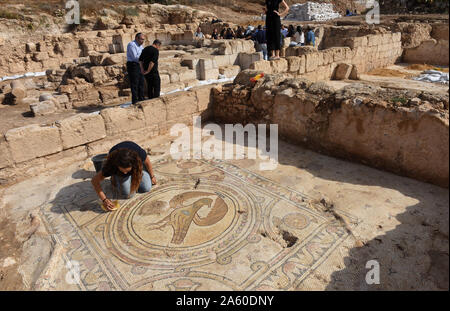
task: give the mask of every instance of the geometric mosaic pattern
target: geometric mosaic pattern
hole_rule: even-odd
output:
[[[332,253],[335,248],[348,237],[347,230],[334,218],[325,216],[309,204],[310,199],[301,193],[279,185],[252,172],[220,160],[186,160],[176,161],[168,157],[152,163],[159,183],[149,193],[137,195],[133,198],[124,202],[119,210],[109,213],[103,212],[99,206],[94,191],[87,189],[57,200],[42,207],[41,212],[48,229],[67,250],[66,259],[80,262],[81,274],[80,290],[293,290]],[[280,227],[299,239],[291,247],[283,247],[281,243]],[[350,215],[340,212],[353,223],[357,223],[356,219]]]

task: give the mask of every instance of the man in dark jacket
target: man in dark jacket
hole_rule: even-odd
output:
[[[147,83],[148,93],[149,99],[156,98],[160,96],[161,82],[158,69],[159,50],[161,46],[161,41],[157,40],[154,40],[153,44],[144,48],[139,59],[142,74],[144,75]]]

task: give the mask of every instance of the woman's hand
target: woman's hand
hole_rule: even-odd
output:
[[[152,183],[152,185],[156,185],[157,183],[156,178],[154,175],[151,179]]]
[[[278,16],[282,16],[281,15],[278,11],[274,10],[273,12],[277,14]]]
[[[107,210],[112,211],[116,208],[115,207],[114,203],[110,200],[106,198],[103,202],[103,205]]]

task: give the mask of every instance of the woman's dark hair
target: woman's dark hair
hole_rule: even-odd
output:
[[[131,167],[131,175],[132,179],[131,184],[130,193],[133,193],[137,191],[141,182],[142,178],[143,170],[143,166],[142,161],[138,153],[132,150],[123,148],[112,151],[108,156],[106,162],[104,166],[106,170],[111,170],[119,167],[123,168],[127,168]]]
[[[297,26],[296,29],[297,32],[301,33],[302,31],[302,27],[301,26]]]

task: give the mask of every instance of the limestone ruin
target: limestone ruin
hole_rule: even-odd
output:
[[[282,23],[312,27],[316,35],[316,46],[289,47],[290,38],[285,38],[280,60],[266,61],[251,39],[211,40],[211,30],[241,25],[263,23],[244,11],[238,19],[224,19],[226,8],[222,12],[179,5],[150,4],[120,7],[127,15],[104,7],[95,17],[84,16],[83,26],[41,32],[7,32],[22,21],[0,15],[0,290],[437,290],[448,290],[449,95],[448,90],[449,34],[448,15],[383,15],[379,25],[367,25],[364,16],[338,18],[336,3],[315,5],[309,2],[291,7],[291,19]],[[148,194],[138,194],[113,213],[103,213],[89,180],[96,174],[90,158],[108,151],[114,144],[126,140],[135,141],[149,152],[159,182]],[[260,160],[249,159],[248,153],[261,150],[244,142],[246,157],[234,159],[197,159],[173,160],[170,154],[174,124],[184,124],[192,131],[201,131],[194,119],[201,116],[205,141],[238,147],[239,140],[205,133],[230,124],[278,126],[279,161],[276,171],[259,171]],[[162,96],[133,106],[126,66],[126,47],[138,31],[144,33],[147,45],[157,38],[163,43],[159,61]],[[174,202],[182,199],[193,206],[196,198],[207,198],[213,205],[195,210],[197,218],[184,225],[169,221],[159,228],[161,221],[180,212]],[[369,285],[364,280],[366,262],[377,257],[383,266],[381,285]],[[78,262],[81,270],[80,281],[72,284],[66,282],[67,262]],[[205,40],[193,37],[198,25],[206,35]],[[9,5],[10,12],[22,12],[20,5]],[[263,72],[264,77],[252,83],[252,78]],[[106,192],[111,192],[110,184],[105,182]]]

